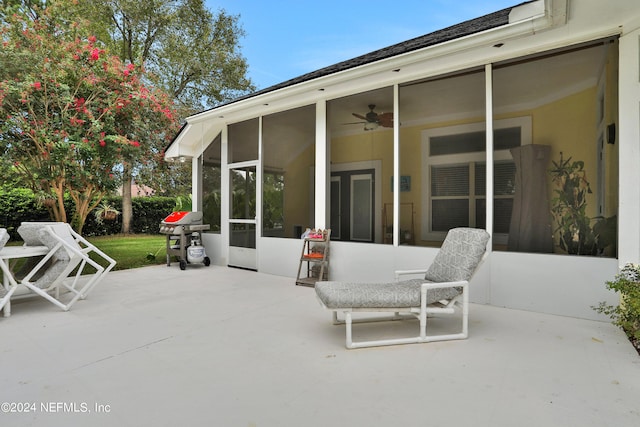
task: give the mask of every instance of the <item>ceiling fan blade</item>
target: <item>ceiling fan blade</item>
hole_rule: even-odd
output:
[[[386,127],[393,127],[394,120],[394,116],[393,113],[380,113],[382,114],[378,114],[378,122],[381,126]]]
[[[359,124],[363,124],[367,123],[366,121],[362,121],[360,122],[354,122],[340,123],[343,125],[348,125]]]
[[[367,121],[367,117],[364,116],[360,114],[356,113],[352,113],[352,115],[359,119]]]

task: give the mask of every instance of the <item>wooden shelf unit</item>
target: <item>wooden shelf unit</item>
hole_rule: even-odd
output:
[[[311,236],[303,238],[303,243],[296,282],[296,285],[314,287],[316,282],[329,280],[329,246],[331,229],[312,231]]]

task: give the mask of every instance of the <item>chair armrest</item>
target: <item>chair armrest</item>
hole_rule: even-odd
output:
[[[462,280],[464,281],[444,282],[426,282],[421,285],[421,289],[427,290],[432,289],[446,288],[455,287],[464,287],[468,285],[468,281]]]
[[[417,269],[415,270],[396,270],[395,273],[395,279],[399,281],[400,276],[407,275],[413,275],[422,274],[422,275],[426,274],[427,270],[428,269]]]

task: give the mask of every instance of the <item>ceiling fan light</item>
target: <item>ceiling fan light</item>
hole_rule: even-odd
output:
[[[364,131],[371,130],[377,129],[378,125],[378,123],[376,122],[368,122],[364,124]]]

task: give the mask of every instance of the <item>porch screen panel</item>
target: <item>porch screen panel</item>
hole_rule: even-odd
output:
[[[258,145],[259,121],[257,118],[233,124],[228,126],[228,163],[234,163],[256,160],[258,159]]]
[[[340,216],[341,208],[341,177],[332,177],[330,186],[331,190],[330,194],[331,200],[330,227],[331,225],[331,238],[335,240],[341,240],[341,214]]]
[[[433,231],[446,232],[451,228],[463,226],[469,226],[469,220],[470,170],[469,165],[455,165],[451,166],[431,166],[431,193],[432,197],[431,204],[431,227]]]
[[[351,240],[364,241],[372,241],[372,205],[373,201],[372,196],[372,179],[371,175],[357,175],[352,177],[351,186]]]
[[[234,169],[230,170],[230,191],[231,195],[230,214],[230,219],[238,219],[255,220],[256,216],[256,206],[255,202],[256,186],[256,167],[247,167],[240,169]]]
[[[201,207],[203,214],[203,223],[210,225],[210,230],[204,232],[221,233],[221,137],[219,134],[210,145],[205,150],[203,154],[202,165]]]
[[[497,207],[495,213],[494,250],[616,257],[617,233],[615,226],[607,229],[606,224],[615,224],[617,219],[619,154],[617,144],[598,145],[607,124],[618,123],[618,75],[619,69],[618,44],[615,39],[607,38],[565,48],[542,52],[525,57],[515,58],[493,65],[493,99],[494,123],[507,118],[528,117],[531,123],[530,128],[521,127],[521,134],[517,135],[514,128],[506,132],[502,140],[496,136],[495,150],[508,151],[516,166],[511,224],[506,229],[507,188],[497,189],[494,202]],[[524,142],[519,148],[509,143],[519,139]],[[501,241],[495,237],[500,234],[508,238]],[[495,156],[496,166],[502,158]],[[571,202],[577,195],[578,203]],[[611,202],[602,206],[604,199]]]
[[[428,246],[440,246],[450,228],[464,226],[474,226],[476,222],[476,204],[474,163],[485,159],[486,146],[484,113],[486,109],[485,96],[485,70],[481,67],[402,84],[399,89],[400,135],[400,173],[411,178],[411,187],[400,194],[401,212],[405,209],[406,226],[400,228],[416,230],[408,244]]]
[[[315,161],[315,104],[264,116],[262,124],[263,154],[262,211],[262,237],[299,238],[306,227],[313,227],[313,201],[316,187],[312,178]]]
[[[391,185],[394,168],[394,137],[393,132],[394,120],[394,88],[388,86],[327,101],[327,134],[330,139],[330,158],[327,166],[332,177],[341,176],[340,185],[332,181],[328,198],[331,204],[328,210],[331,216],[332,230],[331,240],[336,240],[388,244],[393,244],[393,239],[385,236],[392,234],[394,221],[392,205],[394,197]],[[361,174],[365,171],[372,171],[370,185],[360,181],[351,182],[351,177]],[[337,234],[335,224],[340,224]],[[339,190],[339,196],[332,193]],[[386,205],[391,207],[385,210]]]
[[[510,224],[513,205],[513,200],[515,192],[515,175],[516,171],[515,164],[511,161],[502,161],[494,163],[494,221],[493,225],[494,229],[494,233],[508,233]],[[485,163],[476,163],[475,168],[476,173],[475,186],[475,193],[478,197],[476,208],[476,226],[483,228],[486,226],[485,211],[486,213],[486,198],[484,197],[486,192],[486,167]]]

